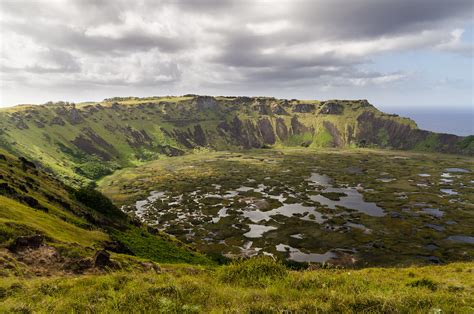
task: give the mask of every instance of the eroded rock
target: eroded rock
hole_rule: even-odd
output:
[[[294,112],[303,113],[309,113],[314,112],[316,108],[315,104],[301,103],[299,103],[295,105],[293,109]]]
[[[110,259],[110,253],[109,253],[105,250],[100,250],[95,253],[93,260],[94,260],[94,267],[98,268],[102,268],[102,269],[107,267],[110,268],[118,268],[119,264],[115,262]]]
[[[65,124],[64,120],[58,116],[56,116],[50,121],[50,125],[57,125],[64,126]]]
[[[281,105],[275,104],[272,107],[272,112],[277,115],[288,115],[288,113]]]
[[[343,113],[344,107],[340,104],[333,102],[323,102],[322,105],[320,112],[322,114],[331,114],[338,115]]]
[[[42,235],[36,234],[38,235],[26,236],[21,236],[16,238],[15,241],[7,248],[12,252],[16,252],[30,248],[33,249],[37,249],[42,245],[44,241],[44,237]]]
[[[264,118],[257,121],[257,126],[262,136],[263,140],[265,144],[275,144],[276,138],[275,140],[275,136],[272,125],[269,119],[268,118]]]
[[[217,106],[217,102],[215,98],[210,96],[198,96],[195,98],[195,102],[197,106],[198,110],[215,109]]]
[[[278,137],[283,141],[287,139],[289,135],[289,132],[284,120],[281,118],[277,118],[276,121],[276,132]]]

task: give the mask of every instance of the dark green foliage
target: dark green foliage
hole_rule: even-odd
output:
[[[106,197],[101,193],[91,187],[85,187],[74,191],[73,194],[76,199],[83,204],[90,208],[95,210],[100,213],[105,215],[110,218],[118,218],[125,219],[126,215],[122,212]]]
[[[7,183],[3,182],[1,183],[0,184],[0,194],[3,195],[15,195],[17,194],[14,188],[13,188]]]
[[[436,291],[438,287],[438,284],[433,281],[429,279],[423,278],[424,279],[417,280],[407,284],[407,286],[414,287],[420,287],[427,288],[433,291]]]
[[[111,174],[113,171],[110,166],[102,161],[91,161],[82,164],[75,168],[75,172],[79,174],[80,175],[92,180],[96,180],[104,176]]]
[[[192,252],[188,247],[180,247],[181,243],[177,241],[173,241],[169,236],[162,234],[158,234],[154,235],[142,228],[138,227],[131,227],[125,231],[119,231],[115,230],[111,231],[112,237],[123,244],[135,255],[141,257],[150,259],[154,261],[168,263],[180,263],[203,264],[211,264],[212,262],[204,256],[198,253]]]
[[[366,139],[362,139],[358,141],[356,145],[358,146],[356,147],[364,148],[368,146],[367,140]]]
[[[60,142],[56,142],[56,146],[57,145],[59,150],[65,154],[66,154],[72,157],[74,161],[75,160],[80,160],[86,157],[86,155],[82,152],[71,148],[67,146]]]
[[[339,201],[341,197],[348,196],[344,193],[336,192],[328,192],[324,193],[321,193],[321,195],[331,200],[338,201]]]
[[[224,265],[228,264],[233,260],[219,253],[209,252],[211,253],[205,253],[207,254],[205,255],[213,261],[220,265]]]

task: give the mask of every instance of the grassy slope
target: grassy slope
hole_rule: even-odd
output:
[[[48,238],[58,242],[67,243],[71,244],[75,243],[82,246],[90,246],[110,239],[106,233],[98,230],[87,230],[62,220],[56,216],[37,210],[13,200],[0,196],[0,227],[10,224],[23,225],[28,229],[43,234]]]
[[[472,313],[474,309],[474,265],[470,263],[457,263],[444,266],[434,266],[418,268],[391,268],[387,269],[371,268],[360,270],[342,270],[288,271],[272,261],[266,260],[249,260],[243,264],[212,268],[180,265],[176,266],[164,266],[161,274],[116,272],[107,275],[64,278],[47,278],[33,279],[9,278],[0,282],[0,312],[24,312],[35,311],[40,313],[63,312],[93,312],[97,313],[112,312],[136,313],[177,312],[201,312],[212,313],[233,312],[237,313],[252,312],[279,312],[283,311],[312,312],[366,312],[370,313],[391,312],[415,313],[420,312]]]
[[[90,111],[94,104],[88,103],[78,104],[74,107],[84,116],[84,121],[74,124],[69,121],[66,114],[56,113],[63,109],[71,110],[73,106],[55,105],[33,106],[29,105],[0,109],[0,146],[21,155],[34,159],[62,175],[67,182],[79,184],[84,180],[84,176],[94,179],[118,168],[140,164],[144,160],[153,160],[163,155],[156,146],[165,145],[186,150],[177,140],[164,134],[163,129],[169,132],[176,129],[186,132],[198,123],[202,126],[215,149],[230,149],[235,148],[226,138],[218,135],[216,129],[219,122],[225,120],[231,121],[235,115],[243,119],[249,119],[255,122],[262,117],[252,107],[256,99],[237,106],[229,102],[231,98],[216,98],[225,109],[217,112],[209,109],[197,110],[192,97],[158,97],[156,98],[130,98],[104,101],[100,103],[102,109]],[[304,143],[311,143],[312,147],[328,147],[334,145],[333,138],[322,123],[330,122],[337,127],[342,136],[346,136],[348,128],[357,129],[356,119],[363,111],[371,111],[377,116],[416,128],[416,124],[409,119],[387,116],[371,106],[363,106],[356,102],[344,102],[345,112],[340,115],[309,114],[292,112],[305,126],[315,129],[315,135],[303,133],[299,135],[291,136],[283,142],[277,139],[276,146],[298,146]],[[86,127],[110,144],[113,149],[111,160],[106,162],[95,159],[76,148],[71,142],[83,133]],[[136,131],[145,130],[153,140],[153,147],[146,145],[133,146],[129,145],[130,135],[126,135],[125,126]],[[284,119],[288,128],[291,124],[291,116],[277,116],[272,114],[267,116],[275,129],[276,118]],[[62,117],[64,125],[52,125],[51,121],[56,117]],[[76,167],[84,170],[89,174],[82,176],[77,174]],[[308,103],[319,104],[319,101],[296,101],[301,104]],[[23,122],[28,128],[18,128],[19,121]],[[145,107],[150,101],[155,107]],[[110,126],[119,128],[111,132]],[[38,126],[38,121],[42,121],[42,127]],[[352,143],[341,143],[346,146]]]
[[[118,241],[124,244],[134,255],[145,257],[154,261],[171,263],[178,262],[185,262],[203,264],[211,263],[206,257],[191,250],[180,242],[169,236],[157,231],[149,231],[145,227],[132,224],[129,219],[106,199],[98,193],[94,194],[86,191],[81,194],[64,186],[51,176],[33,168],[23,168],[17,158],[1,150],[0,152],[7,160],[0,159],[0,184],[9,188],[0,189],[0,248],[5,247],[20,235],[43,234],[49,245],[65,248],[82,248],[81,254],[86,257],[94,254],[94,250],[102,248],[106,241]],[[23,201],[25,196],[37,200],[38,205],[33,208]],[[48,196],[62,201],[62,203],[48,200]]]

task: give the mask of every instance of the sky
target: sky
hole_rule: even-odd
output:
[[[49,101],[96,101],[115,96],[150,96],[194,94],[221,95],[270,96],[279,98],[318,99],[367,99],[377,107],[391,109],[474,110],[474,0],[279,0],[73,0],[0,0],[0,107],[24,103],[43,103]]]

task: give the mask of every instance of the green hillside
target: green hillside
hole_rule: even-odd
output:
[[[51,175],[42,171],[29,161],[23,158],[19,159],[3,151],[0,151],[0,247],[2,275],[20,274],[27,273],[39,267],[39,273],[74,273],[73,269],[104,248],[116,253],[126,253],[131,256],[142,257],[155,261],[176,263],[181,262],[202,263],[207,264],[211,263],[208,259],[192,250],[178,241],[156,230],[148,229],[127,217],[106,198],[91,188],[82,188],[78,190],[66,186]],[[28,254],[11,249],[17,244],[18,237],[30,237],[36,235],[42,235],[44,247],[49,249],[45,256],[39,256],[46,259],[44,264],[39,265],[37,260],[29,259]],[[49,254],[54,254],[55,260],[48,259]]]
[[[310,147],[374,147],[421,150],[465,154],[473,154],[472,139],[418,130],[416,124],[412,120],[382,113],[365,100],[347,101],[338,100],[322,101],[289,100],[261,97],[215,97],[189,95],[181,97],[121,98],[106,99],[102,102],[77,104],[61,103],[50,103],[42,105],[24,105],[0,110],[0,146],[17,155],[31,159],[52,171],[61,174],[64,180],[73,184],[80,184],[85,180],[94,180],[109,174],[117,169],[135,165],[164,156],[178,156],[197,149],[206,148],[214,150],[232,150],[246,148],[301,146]]]

